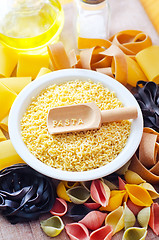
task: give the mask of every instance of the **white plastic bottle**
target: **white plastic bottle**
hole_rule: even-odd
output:
[[[77,12],[78,12],[77,21],[77,32],[79,37],[88,38],[96,38],[107,39],[109,36],[109,21],[110,11],[109,4],[108,0],[76,0]]]

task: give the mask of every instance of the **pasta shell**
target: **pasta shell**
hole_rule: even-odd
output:
[[[134,226],[136,221],[135,215],[133,213],[127,206],[125,202],[124,204],[124,220],[125,230],[129,228]]]
[[[107,215],[105,220],[105,224],[111,225],[113,229],[113,235],[117,232],[118,232],[122,229],[124,228],[124,215],[123,206],[119,206],[118,208],[111,212]]]
[[[105,207],[100,207],[100,209],[98,210],[105,211],[113,211],[118,208],[118,207],[122,205],[123,199],[126,194],[126,191],[122,190],[124,191],[117,190],[113,190],[112,192],[111,190],[111,193],[108,205]]]
[[[151,207],[150,214],[149,226],[150,226],[156,235],[159,235],[159,204],[157,203],[153,203]]]
[[[75,221],[79,221],[87,215],[91,210],[82,204],[78,205],[73,205],[72,208],[69,209],[67,213],[67,216],[74,220]]]
[[[83,204],[90,209],[94,210],[99,208],[101,205],[100,204],[95,202],[91,202],[87,201],[87,202]]]
[[[132,211],[135,216],[138,216],[136,215],[140,212],[138,211],[142,211],[140,210],[144,207],[140,206],[139,206],[135,204],[129,199],[128,198],[127,204],[128,208]]]
[[[125,187],[126,181],[125,181],[119,177],[118,176],[119,186],[119,190],[125,190]]]
[[[96,239],[103,240],[111,240],[112,236],[113,230],[112,226],[108,225],[106,225],[94,231],[90,234],[90,240],[98,240]]]
[[[144,208],[138,213],[137,218],[138,222],[140,225],[142,227],[147,229],[147,227],[149,222],[150,216],[150,207],[145,207],[147,208]]]
[[[81,185],[89,191],[90,191],[90,188],[92,181],[84,181],[86,182],[81,182]]]
[[[90,192],[82,186],[78,186],[67,190],[66,192],[69,197],[73,203],[78,204],[82,204],[87,201],[90,197]]]
[[[69,224],[66,224],[65,228],[66,232],[70,238],[72,240],[87,240],[91,239],[89,237],[89,233],[87,228],[81,223],[73,223]]]
[[[159,193],[157,193],[157,192],[154,188],[150,183],[143,183],[139,185],[146,189],[149,193],[152,199],[156,199],[159,198]]]
[[[129,197],[134,204],[141,206],[145,206],[145,207],[149,206],[153,203],[152,199],[150,195],[146,189],[138,185],[132,184],[126,184],[125,187],[127,192],[129,196]]]
[[[63,181],[63,183],[67,190],[68,189],[75,187],[79,185],[79,182],[75,182]]]
[[[84,224],[87,228],[91,230],[95,230],[99,228],[103,223],[107,215],[106,213],[103,213],[99,211],[92,211],[86,215],[80,222],[80,223]]]
[[[62,180],[58,185],[56,190],[58,197],[63,199],[69,202],[71,202],[71,201],[66,191],[66,188]]]
[[[57,216],[52,216],[54,217],[49,218],[46,220],[40,222],[41,227],[47,236],[51,237],[55,237],[55,236],[59,235],[64,228],[64,226],[63,222],[61,218]]]
[[[147,234],[147,230],[145,228],[133,227],[131,228],[129,228],[124,232],[122,240],[145,240]]]
[[[102,179],[104,183],[108,186],[110,190],[117,190],[118,188],[115,184],[111,182],[104,178]]]
[[[110,196],[110,190],[109,188],[105,183],[100,180],[93,180],[91,186],[90,190],[91,192],[91,197],[95,202],[100,204],[101,206],[106,207],[108,204]]]
[[[132,184],[138,184],[136,185],[146,182],[145,180],[141,178],[138,174],[130,170],[126,171],[126,172],[124,176],[125,179],[127,183]]]
[[[119,175],[125,175],[125,173],[128,169],[131,162],[132,161],[128,161],[125,165],[115,172]]]
[[[66,214],[67,210],[67,204],[65,200],[60,198],[56,198],[55,202],[52,209],[50,211],[51,214],[58,216],[62,216]]]

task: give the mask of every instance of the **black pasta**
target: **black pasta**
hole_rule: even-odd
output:
[[[158,85],[154,82],[138,81],[136,87],[137,92],[134,96],[138,102],[142,111],[144,122],[144,127],[149,127],[159,132],[159,90]]]
[[[54,203],[55,199],[55,190],[51,179],[37,172],[25,164],[17,164],[6,168],[0,171],[0,212],[13,224],[20,222],[28,221],[37,219],[41,213],[45,213],[50,211]]]
[[[75,221],[79,221],[83,218],[90,212],[91,212],[91,209],[88,208],[82,204],[76,205],[76,204],[72,206],[68,211],[66,215],[67,216],[73,220]]]

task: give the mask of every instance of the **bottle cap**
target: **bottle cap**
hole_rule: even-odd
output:
[[[83,2],[89,4],[96,4],[106,1],[104,0],[80,0]]]

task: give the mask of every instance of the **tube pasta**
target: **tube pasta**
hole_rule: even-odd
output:
[[[0,142],[3,141],[7,140],[1,129],[0,130]]]
[[[31,82],[32,78],[30,77],[12,77],[8,78],[2,78],[0,79],[0,83],[4,84],[7,87],[11,90],[13,91],[17,94],[19,94],[22,89]]]

